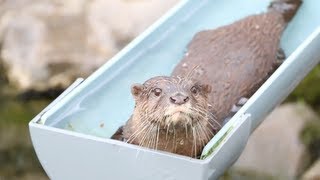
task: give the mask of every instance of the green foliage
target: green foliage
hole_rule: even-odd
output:
[[[307,146],[309,151],[311,155],[311,160],[313,161],[320,157],[320,150],[319,152],[320,146],[320,120],[318,119],[307,123],[306,124],[302,131],[300,135],[300,138],[305,145]]]
[[[320,115],[320,64],[318,64],[304,79],[291,94],[287,99],[287,101],[301,101],[309,105]],[[300,135],[300,138],[305,145],[307,146],[311,156],[311,160],[313,160],[317,159],[320,155],[320,121],[318,120],[314,120],[306,124]]]
[[[0,65],[0,126],[5,124],[6,123],[20,123],[25,124],[28,122],[35,116],[43,109],[53,100],[45,99],[32,100],[24,101],[18,99],[18,94],[17,90],[13,87],[9,86],[7,81],[6,80],[3,76],[3,72],[1,72],[1,63]]]
[[[44,108],[48,105],[49,101],[47,100],[37,100],[25,102],[20,101],[13,98],[7,97],[0,97],[0,122],[3,123],[24,123],[24,124],[28,122]]]
[[[318,109],[320,106],[320,65],[317,65],[305,78],[291,94],[288,98],[287,101],[303,101],[312,106],[313,108]]]
[[[316,139],[320,140],[320,122],[319,120],[316,120],[306,123],[306,124],[304,128],[301,133],[301,138],[303,142],[307,145],[308,145],[312,144]]]
[[[33,147],[29,146],[28,147],[20,145],[21,146],[10,147],[12,148],[6,149],[0,149],[0,155],[1,153],[0,162],[0,176],[6,177],[20,176],[27,173],[34,172],[42,172],[42,169],[38,161],[34,152]]]

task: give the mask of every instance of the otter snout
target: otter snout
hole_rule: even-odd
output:
[[[187,102],[188,102],[189,98],[189,97],[184,95],[180,93],[179,93],[175,95],[170,97],[170,102],[174,104],[181,105]]]

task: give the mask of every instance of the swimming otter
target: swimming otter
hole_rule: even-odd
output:
[[[195,35],[188,47],[188,51],[183,59],[176,67],[170,77],[162,76],[151,78],[143,84],[133,84],[131,91],[136,102],[133,114],[124,127],[113,136],[113,138],[124,138],[126,142],[136,144],[141,146],[170,152],[193,157],[198,157],[207,143],[221,127],[223,120],[229,115],[232,108],[242,97],[249,98],[279,65],[278,59],[283,57],[283,53],[279,48],[280,37],[286,25],[291,19],[301,4],[301,0],[279,0],[271,3],[268,12],[258,15],[253,15],[226,26],[215,29],[200,32]]]

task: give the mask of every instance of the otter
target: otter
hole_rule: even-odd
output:
[[[204,147],[220,129],[225,119],[232,114],[231,110],[244,98],[249,98],[275,70],[279,65],[285,56],[279,45],[281,35],[287,24],[292,18],[301,4],[301,0],[278,0],[271,3],[266,13],[249,16],[233,23],[213,30],[207,30],[199,32],[195,35],[188,46],[188,50],[184,57],[173,70],[171,76],[162,76],[154,77],[141,84],[132,85],[131,92],[135,100],[135,108],[133,114],[124,126],[117,131],[112,138],[117,139],[122,139],[127,142],[145,147],[197,158],[201,153]]]

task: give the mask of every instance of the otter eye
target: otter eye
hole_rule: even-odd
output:
[[[154,95],[156,96],[160,96],[160,95],[162,92],[163,91],[159,88],[155,88],[153,91]]]
[[[189,90],[194,94],[197,94],[198,93],[198,89],[194,86]]]

